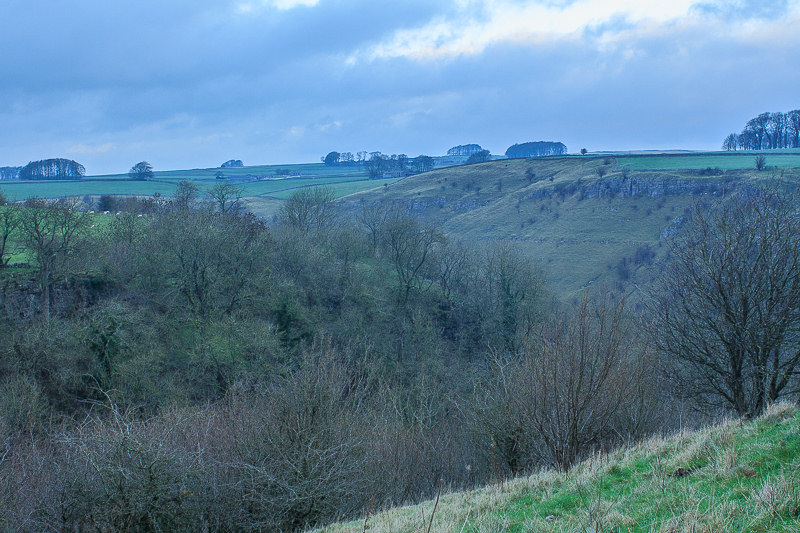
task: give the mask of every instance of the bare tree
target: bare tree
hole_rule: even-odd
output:
[[[513,475],[532,465],[546,464],[566,470],[593,449],[617,443],[626,436],[638,436],[649,427],[653,404],[644,392],[649,359],[645,355],[648,344],[635,334],[626,315],[624,301],[590,297],[585,293],[580,302],[551,318],[537,334],[529,337],[523,359],[496,356],[492,366],[493,378],[487,388],[490,397],[478,408],[483,412],[479,424],[488,434],[496,452]]]
[[[786,114],[787,126],[787,134],[789,141],[786,147],[796,148],[800,148],[800,110],[792,110]]]
[[[387,156],[383,155],[379,152],[373,152],[369,160],[365,161],[364,165],[369,175],[370,179],[377,179],[383,177],[384,173],[389,170],[391,161]]]
[[[18,232],[20,225],[20,208],[17,204],[5,205],[0,204],[0,268],[5,267],[10,259],[7,255],[9,251],[8,246],[11,240]]]
[[[278,214],[278,219],[283,223],[298,230],[303,233],[318,232],[331,226],[337,217],[333,205],[336,198],[335,192],[328,186],[319,186],[321,187],[305,188],[299,189],[290,196],[281,207]]]
[[[432,157],[425,155],[419,155],[413,159],[413,164],[416,171],[420,173],[429,171],[434,169],[435,163]]]
[[[615,303],[607,300],[593,301],[585,294],[580,304],[569,313],[546,325],[538,342],[526,358],[520,386],[525,387],[527,404],[519,406],[525,422],[531,426],[537,439],[543,444],[543,459],[564,470],[572,465],[591,447],[602,443],[603,437],[610,431],[616,412],[629,393],[628,380],[636,374],[631,367],[633,345],[624,312],[624,301],[620,300]]]
[[[186,180],[181,180],[178,184],[173,194],[172,204],[175,209],[184,210],[194,207],[196,201],[200,193],[199,187],[193,182]]]
[[[425,269],[435,247],[445,242],[444,235],[436,228],[430,225],[426,225],[400,211],[395,211],[386,223],[384,231],[384,247],[393,265],[400,287],[400,300],[403,306],[407,303],[412,290],[423,288],[430,280],[425,277]]]
[[[88,225],[89,219],[87,214],[79,210],[76,202],[67,200],[51,201],[32,199],[27,202],[21,213],[20,225],[24,242],[33,255],[38,268],[37,272],[41,297],[41,307],[43,315],[47,321],[50,316],[50,291],[54,280],[67,274],[82,230]]]
[[[721,148],[726,151],[735,151],[737,148],[739,142],[737,133],[730,133],[725,139]]]
[[[541,323],[544,305],[544,275],[533,261],[507,243],[501,243],[490,247],[486,252],[479,283],[474,290],[483,297],[482,314],[486,338],[496,346],[510,353],[515,353],[521,348],[523,340],[531,334],[534,327]]]
[[[171,306],[183,307],[197,319],[202,321],[228,315],[242,308],[243,303],[254,297],[256,287],[266,266],[266,258],[270,243],[264,225],[251,217],[225,217],[204,209],[169,212],[156,219],[148,232],[149,241],[143,253],[148,265],[143,273],[150,281],[154,296]]]
[[[242,196],[243,192],[242,188],[233,184],[224,182],[220,182],[210,189],[207,193],[215,204],[219,211],[223,215],[234,214],[240,212],[244,207],[242,201]]]
[[[380,202],[365,203],[362,204],[360,209],[356,216],[357,221],[361,223],[369,232],[373,255],[376,251],[380,240],[380,236],[385,224],[390,214],[390,208]]]
[[[775,112],[770,114],[769,120],[766,127],[769,147],[770,149],[785,148],[785,140],[786,122],[785,115],[781,112]]]
[[[705,403],[731,408],[741,416],[756,416],[763,412],[767,405],[788,393],[800,367],[800,221],[797,216],[798,194],[746,189],[742,194],[715,206],[695,206],[688,229],[670,243],[672,260],[653,295],[651,314],[655,317],[660,350],[676,365],[672,369],[685,390],[696,395]]]

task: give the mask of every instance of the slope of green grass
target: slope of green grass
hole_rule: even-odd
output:
[[[433,514],[434,500],[369,516],[367,523],[369,533],[398,533],[426,531],[433,515],[430,532],[597,532],[783,532],[800,532],[800,414],[795,407],[783,404],[774,406],[761,419],[743,424],[733,421],[698,431],[684,432],[669,438],[654,438],[639,445],[606,455],[597,455],[565,473],[549,471],[472,491],[442,495]],[[320,529],[318,533],[363,533],[365,519]]]

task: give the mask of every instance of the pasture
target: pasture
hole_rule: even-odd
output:
[[[294,190],[305,187],[330,186],[339,197],[394,183],[398,178],[371,180],[359,167],[327,167],[321,164],[279,165],[222,169],[215,168],[156,172],[153,179],[145,181],[132,180],[125,174],[115,175],[93,176],[77,181],[7,181],[0,183],[0,189],[10,200],[22,200],[33,197],[49,198],[109,195],[151,196],[157,194],[164,196],[172,195],[178,183],[183,180],[191,181],[202,191],[207,191],[220,181],[214,176],[220,171],[231,182],[242,188],[243,197],[253,199],[261,197],[266,198],[287,199]],[[296,175],[282,175],[288,172]]]
[[[763,155],[766,159],[766,164],[769,170],[775,167],[779,169],[794,168],[800,168],[800,150],[790,150],[751,152],[720,152],[698,153],[656,154],[614,156],[618,163],[618,168],[627,168],[631,170],[700,170],[708,168],[717,168],[723,170],[746,170],[755,168],[755,158],[759,155]]]

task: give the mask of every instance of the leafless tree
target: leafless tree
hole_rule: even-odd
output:
[[[381,233],[390,214],[391,210],[388,206],[380,202],[364,202],[361,206],[356,216],[357,221],[363,225],[369,233],[373,254],[377,249],[380,242]]]
[[[228,315],[241,308],[243,303],[253,296],[254,287],[266,267],[266,258],[270,244],[265,227],[252,217],[224,217],[204,209],[166,213],[156,219],[148,232],[148,243],[142,253],[146,259],[141,275],[147,279],[155,298],[171,306],[183,307],[196,318],[202,320]]]
[[[397,209],[385,224],[384,235],[384,247],[393,264],[400,288],[400,299],[403,307],[407,303],[412,290],[419,289],[431,281],[423,274],[435,247],[445,242],[444,235],[434,226],[424,224]]]
[[[800,110],[792,110],[786,114],[787,126],[787,132],[788,140],[787,147],[796,148],[800,148]]]
[[[721,148],[726,151],[735,151],[739,143],[738,135],[735,133],[730,133],[725,139]]]
[[[616,412],[629,396],[635,374],[632,336],[625,316],[623,301],[591,300],[586,294],[575,309],[545,326],[540,338],[526,358],[520,381],[516,384],[523,387],[526,404],[518,406],[525,422],[531,426],[537,439],[541,441],[544,460],[564,469],[572,465],[591,447],[602,444],[603,440],[611,431]]]
[[[0,269],[8,264],[9,258],[7,255],[9,251],[8,246],[13,236],[17,234],[20,224],[20,207],[16,204],[4,205],[0,204]]]
[[[173,207],[179,210],[185,210],[194,207],[196,201],[200,193],[199,187],[193,182],[187,180],[183,180],[178,183],[175,189],[171,203]]]
[[[278,219],[283,223],[305,234],[313,232],[318,232],[330,227],[337,217],[333,204],[336,197],[335,192],[328,186],[319,186],[321,187],[305,188],[299,189],[290,196],[281,207],[278,214]]]
[[[33,199],[28,201],[21,212],[20,225],[24,242],[35,258],[41,298],[41,310],[46,321],[50,316],[50,291],[54,280],[68,273],[76,248],[76,244],[81,236],[81,232],[89,223],[88,215],[79,209],[77,202],[69,200],[51,201]]]
[[[243,192],[242,188],[233,184],[221,182],[212,187],[207,193],[215,204],[219,211],[223,215],[234,214],[240,212],[244,207],[242,201],[242,196]]]
[[[522,340],[530,335],[536,325],[540,323],[545,305],[544,292],[544,275],[534,262],[528,257],[516,250],[509,243],[501,243],[490,247],[486,252],[482,275],[484,280],[481,284],[485,293],[485,302],[489,306],[483,310],[485,324],[497,331],[504,350],[514,354],[520,349]]]
[[[663,281],[654,292],[651,313],[655,318],[658,344],[665,356],[675,363],[673,369],[684,388],[708,403],[733,409],[738,415],[747,417],[760,415],[767,405],[788,393],[800,367],[800,220],[797,213],[798,197],[796,193],[759,190],[747,190],[727,201],[711,206],[696,205],[687,229],[670,243],[671,262],[663,276]]]
[[[494,376],[488,388],[489,396],[482,407],[483,415],[479,425],[487,430],[497,456],[502,459],[510,472],[515,474],[531,466],[544,464],[567,469],[591,450],[632,438],[641,437],[651,426],[654,404],[646,376],[649,371],[646,340],[637,336],[626,314],[624,301],[585,295],[579,303],[549,319],[537,334],[530,337],[522,358],[495,356],[492,368]]]
[[[377,179],[383,177],[384,173],[390,169],[391,161],[389,157],[384,155],[379,152],[375,152],[371,154],[370,159],[365,161],[364,164],[370,179]]]
[[[770,113],[769,120],[766,127],[768,142],[769,149],[785,148],[786,118],[783,112],[779,112]]]

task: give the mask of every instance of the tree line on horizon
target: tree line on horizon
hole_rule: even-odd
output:
[[[86,172],[85,167],[76,161],[63,158],[48,159],[30,162],[23,167],[18,167],[8,166],[0,167],[0,180],[79,180],[86,176]]]
[[[371,152],[358,152],[355,156],[350,152],[342,152],[332,151],[321,157],[321,161],[327,166],[348,165],[363,166],[371,179],[381,178],[388,173],[398,177],[407,176],[414,173],[428,172],[434,168],[434,159],[426,155],[420,155],[414,158],[410,158],[405,154],[399,154],[386,155],[379,151]]]
[[[436,166],[433,156],[421,155],[411,159],[405,154],[394,154],[390,156],[383,154],[379,151],[372,152],[360,151],[355,153],[332,151],[319,159],[327,166],[346,165],[360,165],[366,169],[371,179],[382,177],[388,173],[400,176],[406,176],[412,173],[420,173],[432,170]],[[556,155],[563,155],[567,153],[567,148],[562,142],[539,141],[511,145],[505,152],[506,158],[519,158],[540,157]],[[477,144],[469,144],[454,146],[447,151],[447,156],[468,157],[464,164],[470,164],[488,161],[492,159],[490,151]]]
[[[563,155],[567,154],[567,146],[560,142],[540,141],[534,142],[527,142],[510,146],[505,153],[506,157],[511,158],[518,158],[539,157],[559,155]]]
[[[800,108],[785,113],[781,112],[768,112],[762,113],[748,121],[741,133],[731,133],[723,140],[722,149],[727,151],[746,150],[763,150],[789,148],[800,148]]]

